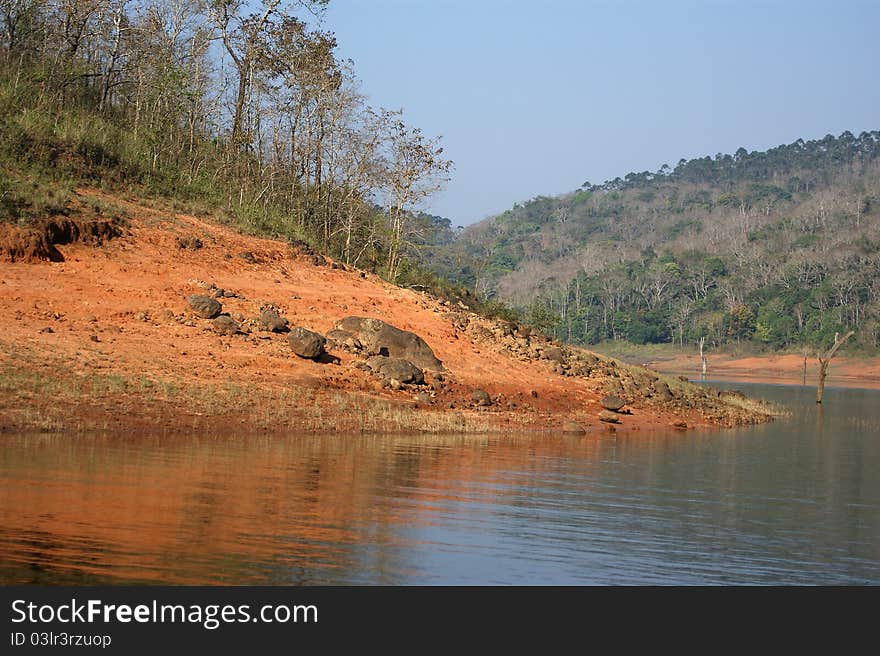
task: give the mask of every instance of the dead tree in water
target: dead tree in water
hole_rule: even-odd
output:
[[[704,353],[705,337],[701,336],[699,342],[699,348],[701,363],[701,379],[706,377],[707,370],[707,359]]]
[[[835,355],[838,350],[850,337],[854,335],[854,331],[849,331],[841,340],[839,333],[835,333],[834,344],[824,356],[818,356],[820,367],[819,378],[817,390],[817,398],[816,403],[821,404],[823,399],[825,380],[827,373],[827,368],[831,360]]]

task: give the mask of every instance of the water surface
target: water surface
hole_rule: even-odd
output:
[[[0,583],[339,584],[795,584],[880,584],[880,391],[827,389],[825,406],[817,411],[812,388],[736,384],[738,389],[786,404],[793,416],[769,425],[729,431],[588,436],[282,436],[240,437],[0,435]]]

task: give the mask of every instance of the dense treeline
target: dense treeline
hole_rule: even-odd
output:
[[[715,346],[743,342],[770,349],[828,345],[835,332],[854,329],[863,348],[880,348],[880,132],[865,132],[858,137],[848,134],[783,146],[764,152],[745,152],[680,162],[676,169],[630,175],[555,198],[539,197],[465,230],[432,260],[433,268],[466,284],[484,296],[502,299],[521,309],[535,323],[560,338],[585,344],[616,338],[638,343],[673,343],[691,346],[702,337]]]
[[[381,269],[393,280],[403,273],[418,224],[412,211],[447,180],[451,167],[436,139],[404,124],[400,112],[370,108],[358,89],[351,63],[337,58],[335,37],[319,28],[327,0],[136,0],[0,0],[0,214],[6,220],[21,220],[64,208],[64,189],[83,182],[131,186],[169,198],[204,202],[208,209],[224,208],[233,219],[254,231],[304,239],[354,265]]]
[[[838,137],[828,134],[823,139],[806,141],[802,139],[764,151],[749,151],[740,147],[734,155],[718,153],[714,158],[708,156],[689,160],[681,159],[674,169],[665,164],[655,172],[628,173],[623,179],[619,177],[599,185],[584,182],[582,189],[602,191],[615,191],[648,186],[661,181],[718,185],[741,182],[764,183],[775,185],[783,183],[788,193],[810,190],[811,185],[830,184],[839,167],[857,161],[868,161],[880,157],[880,131],[866,131],[857,137],[847,130]],[[803,180],[797,172],[808,172]]]

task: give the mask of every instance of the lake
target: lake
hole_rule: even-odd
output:
[[[655,432],[577,437],[561,435],[461,436],[126,436],[0,435],[0,582],[67,584],[733,584],[880,584],[880,391],[829,388],[823,408],[816,408],[814,388],[720,383],[785,405],[793,414],[768,425],[712,432]]]

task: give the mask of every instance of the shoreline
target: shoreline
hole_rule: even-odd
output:
[[[719,354],[709,358],[706,380],[717,380],[721,382],[763,383],[811,387],[815,388],[818,382],[818,363],[816,358],[808,358],[806,378],[803,373],[803,356],[792,354],[746,356],[726,355]],[[880,390],[880,358],[858,358],[838,356],[831,361],[825,387],[850,388]],[[700,381],[701,373],[699,356],[684,355],[655,357],[644,361],[646,366],[658,372],[670,375],[683,375],[696,382]]]

